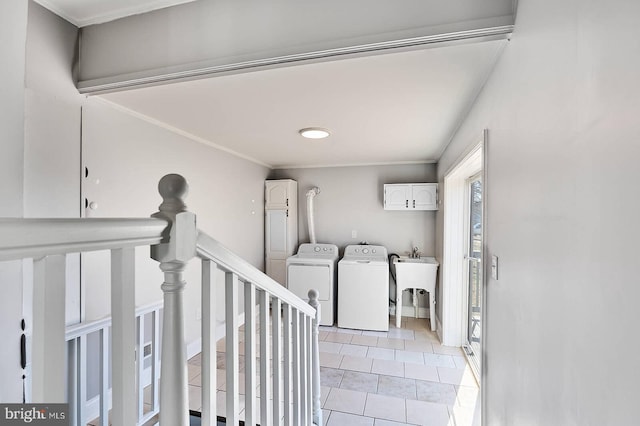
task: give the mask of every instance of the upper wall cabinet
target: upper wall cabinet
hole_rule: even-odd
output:
[[[265,209],[287,209],[292,201],[297,198],[297,182],[289,179],[283,179],[281,180],[270,180],[266,181],[265,194]]]
[[[437,210],[437,183],[418,183],[414,184],[384,184],[384,210]]]

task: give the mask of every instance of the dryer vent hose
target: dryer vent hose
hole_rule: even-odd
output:
[[[313,200],[316,195],[320,193],[320,189],[317,187],[311,189],[306,193],[307,201],[307,209],[308,227],[309,233],[310,243],[315,244],[316,242],[314,219],[313,204]]]

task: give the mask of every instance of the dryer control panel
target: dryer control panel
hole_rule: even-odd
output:
[[[306,255],[305,257],[309,257],[308,255],[332,255],[337,256],[338,252],[337,246],[333,244],[319,243],[304,243],[299,246],[298,251],[298,255]]]

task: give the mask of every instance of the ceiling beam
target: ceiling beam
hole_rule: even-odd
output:
[[[174,70],[167,68],[119,75],[111,77],[82,81],[77,84],[81,94],[97,94],[182,81],[268,69],[284,66],[330,60],[419,49],[447,46],[462,43],[508,39],[513,31],[513,24],[496,27],[396,40],[317,51],[297,53],[296,54],[214,65],[190,67],[182,70]]]
[[[192,2],[81,29],[78,88],[83,94],[103,93],[171,82],[253,71],[296,64],[332,60],[348,57],[379,54],[400,50],[421,49],[452,44],[508,38],[513,29],[512,0],[486,0],[480,6],[476,0],[460,0],[445,2],[438,0],[404,0],[401,7],[395,1],[329,0],[322,2],[238,2],[219,0]]]

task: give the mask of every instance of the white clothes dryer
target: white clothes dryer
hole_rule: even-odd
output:
[[[365,330],[388,331],[389,323],[389,269],[386,248],[382,246],[368,245],[350,245],[345,248],[344,256],[338,265],[338,327]]]
[[[288,289],[303,300],[308,301],[308,291],[315,288],[319,293],[319,300],[321,307],[321,316],[320,325],[334,325],[336,308],[335,303],[336,299],[338,247],[332,244],[313,243],[306,243],[300,245],[296,255],[287,258],[286,263]]]

